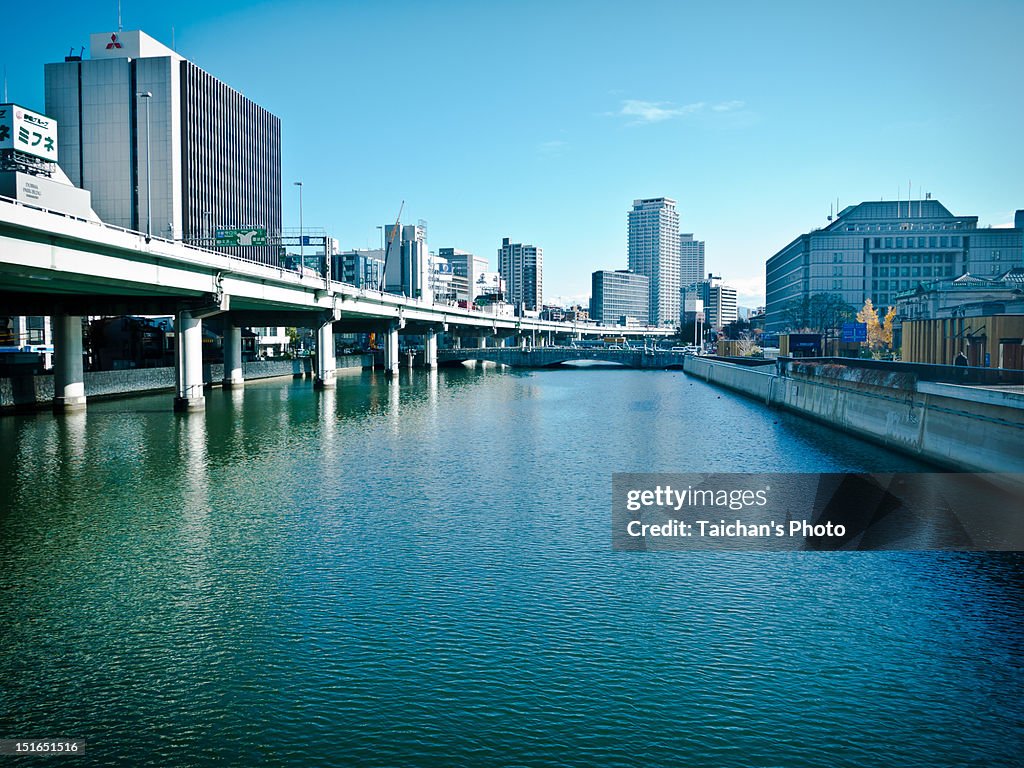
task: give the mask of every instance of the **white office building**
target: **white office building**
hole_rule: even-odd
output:
[[[93,208],[105,222],[167,238],[209,242],[215,228],[247,227],[264,228],[270,237],[281,234],[281,158],[280,119],[140,30],[92,34],[89,60],[74,55],[45,67],[46,112],[58,121],[61,167],[74,184],[91,192]],[[275,264],[279,253],[273,246],[247,246],[244,255]]]
[[[738,319],[737,292],[734,288],[718,283],[713,283],[709,286],[706,308],[707,321],[709,326],[717,330]]]
[[[475,255],[469,252],[455,248],[440,248],[438,254],[439,258],[445,259],[450,267],[453,275],[453,285],[457,300],[471,303],[479,296],[478,280],[488,269],[489,265],[487,259]]]
[[[427,244],[427,230],[425,223],[401,226],[400,236],[393,237],[394,224],[385,225],[385,240],[388,245],[385,250],[385,283],[387,292],[420,299],[430,304],[433,300],[432,287],[431,262]]]
[[[680,258],[679,219],[675,201],[665,197],[634,200],[632,210],[628,212],[628,268],[630,272],[647,276],[650,280],[649,323],[657,325],[675,326],[680,322]]]

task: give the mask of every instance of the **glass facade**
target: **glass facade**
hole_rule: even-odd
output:
[[[646,322],[649,316],[650,282],[648,276],[636,274],[626,270],[613,271],[603,270],[592,273],[592,287],[590,313],[591,319],[607,324],[617,324],[623,316]]]

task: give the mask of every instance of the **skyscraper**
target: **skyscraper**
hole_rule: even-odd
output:
[[[543,251],[539,247],[517,243],[511,243],[509,238],[503,238],[502,245],[498,252],[499,274],[506,284],[506,298],[512,305],[528,310],[540,310],[543,300]]]
[[[89,60],[74,55],[45,67],[46,111],[58,121],[61,168],[75,184],[91,192],[94,211],[106,222],[143,232],[150,226],[153,236],[190,240],[210,240],[215,227],[264,228],[269,236],[280,235],[282,222],[280,119],[152,38],[138,30],[91,35]],[[267,262],[277,262],[277,248],[269,246],[248,246],[245,255]]]
[[[649,322],[656,325],[677,326],[680,316],[680,243],[678,227],[679,221],[675,200],[662,197],[634,200],[633,208],[628,214],[628,267],[631,272],[648,276],[650,280],[650,307]]]
[[[680,284],[684,287],[703,279],[705,272],[705,241],[698,241],[694,239],[693,233],[680,234]]]

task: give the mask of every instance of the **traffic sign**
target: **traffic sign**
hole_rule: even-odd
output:
[[[217,229],[215,240],[217,246],[243,246],[266,245],[267,241],[266,228],[231,228],[229,229]]]
[[[843,324],[841,334],[841,342],[867,342],[867,324],[858,322],[849,322]]]

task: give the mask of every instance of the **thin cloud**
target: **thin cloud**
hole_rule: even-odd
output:
[[[706,112],[721,113],[735,112],[745,107],[745,102],[738,100],[730,100],[717,102],[709,105],[705,102],[698,102],[677,106],[670,102],[657,102],[644,100],[631,99],[623,101],[619,111],[607,114],[630,118],[630,125],[651,124]]]
[[[738,100],[731,100],[714,104],[711,109],[716,112],[727,112],[741,109],[745,106],[745,102]]]
[[[551,155],[559,155],[561,152],[567,145],[566,141],[556,140],[542,142],[539,146],[539,150],[542,154]]]
[[[624,100],[618,115],[633,118],[632,124],[647,124],[661,122],[666,120],[691,114],[701,111],[705,105],[701,102],[676,107],[668,102],[655,102],[640,100]]]

